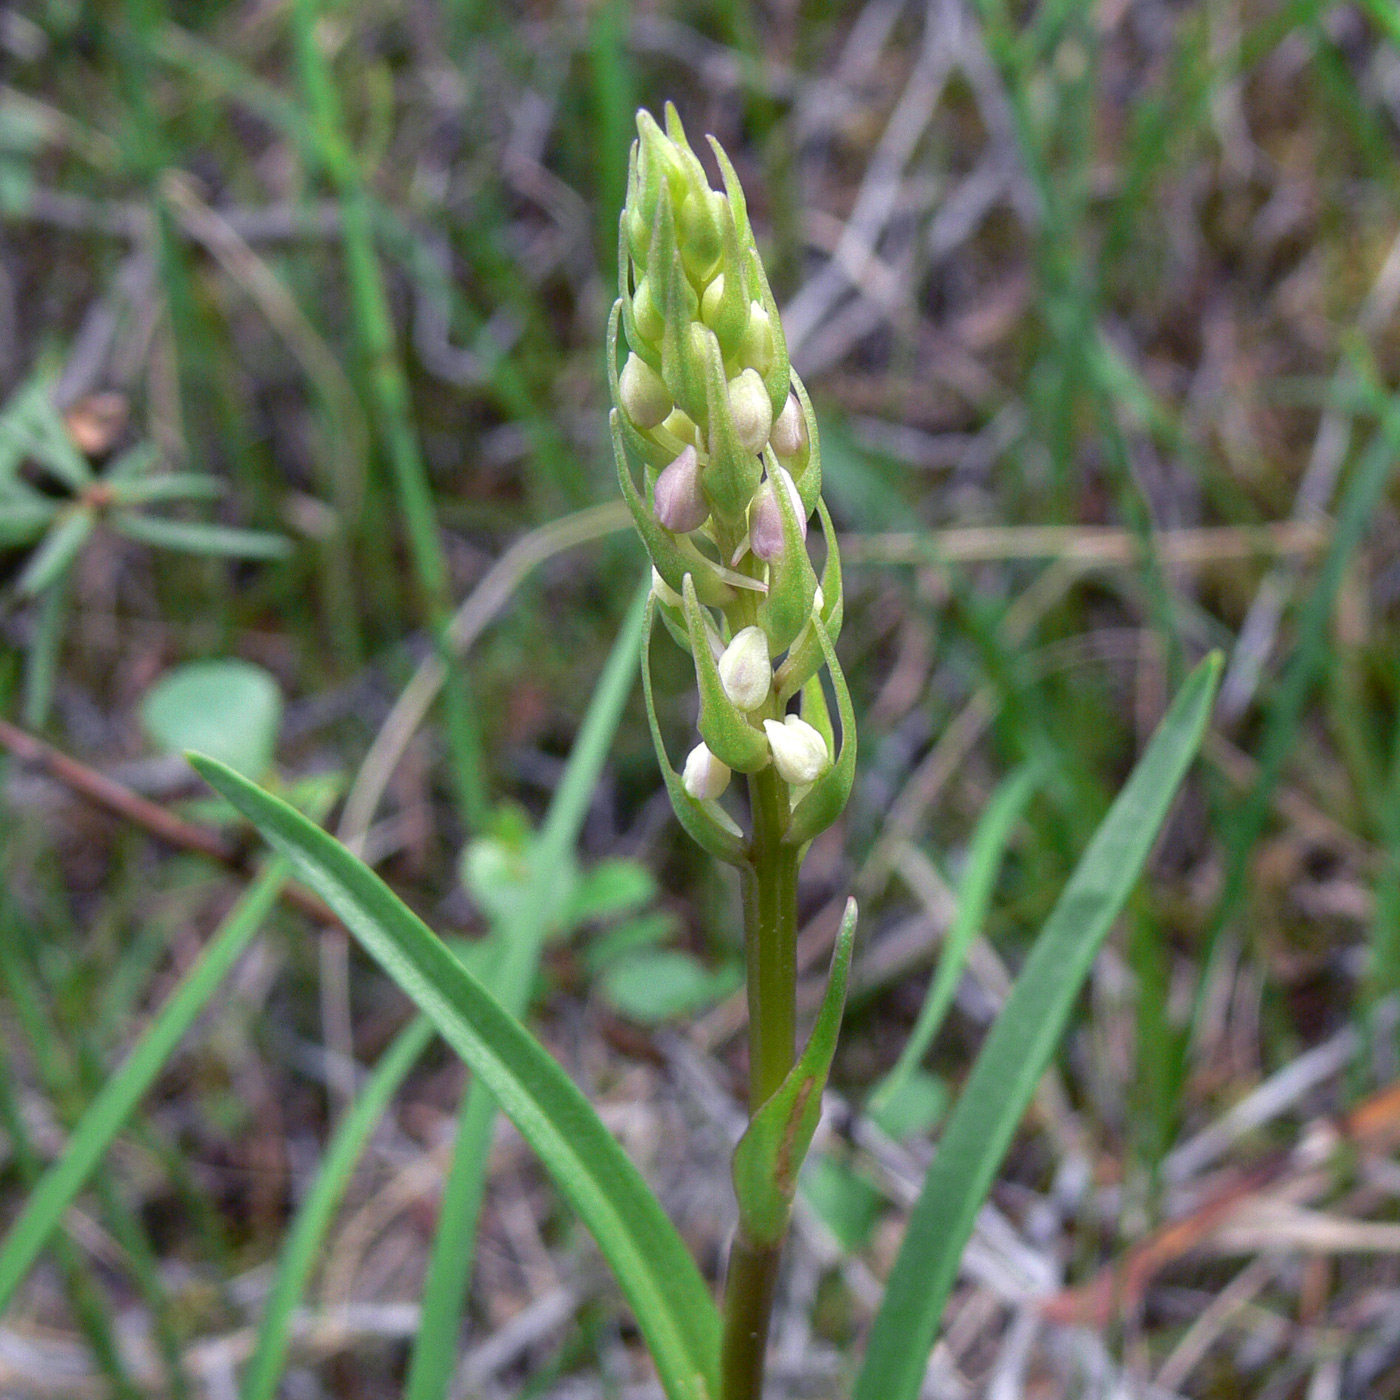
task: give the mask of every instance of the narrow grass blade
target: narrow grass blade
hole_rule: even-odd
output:
[[[241,1400],[274,1400],[288,1353],[294,1311],[300,1304],[321,1247],[358,1160],[398,1088],[433,1037],[433,1025],[421,1015],[409,1023],[382,1054],[366,1084],[337,1127],[308,1194],[301,1205],[281,1251],[274,1284],[268,1298],[253,1355],[243,1379]]]
[[[964,874],[958,890],[956,916],[944,942],[942,954],[914,1028],[897,1061],[869,1099],[868,1111],[877,1118],[921,1063],[942,1024],[957,987],[972,943],[983,925],[1008,841],[1035,790],[1040,774],[1035,767],[1027,765],[1007,779],[992,796],[974,831]]]
[[[561,886],[557,873],[572,852],[637,671],[643,621],[650,593],[649,578],[637,591],[595,690],[532,854],[531,881],[515,916],[496,933],[502,950],[485,981],[509,1014],[523,1018]],[[488,1155],[497,1106],[482,1081],[474,1077],[464,1101],[436,1234],[423,1289],[422,1314],[404,1392],[405,1400],[441,1400],[449,1391],[474,1258],[475,1235],[484,1191]]]
[[[4,1310],[68,1208],[183,1037],[251,941],[274,904],[287,875],[286,863],[276,860],[241,898],[118,1071],[107,1081],[74,1130],[62,1156],[42,1175],[0,1246],[0,1313]]]
[[[1136,768],[1104,819],[1041,932],[1012,993],[986,1041],[939,1144],[892,1271],[853,1400],[916,1400],[958,1265],[977,1215],[1037,1084],[1065,1030],[1078,993],[1099,948],[1136,881],[1175,794],[1202,740],[1218,682],[1222,659],[1214,654],[1188,678]]]
[[[716,1389],[719,1321],[712,1299],[686,1248],[641,1176],[573,1082],[522,1025],[504,1009],[382,881],[326,833],[285,804],[214,761],[197,756],[190,759],[200,773],[279,849],[477,1074],[538,1155],[596,1239],[636,1317],[670,1400],[710,1400]]]

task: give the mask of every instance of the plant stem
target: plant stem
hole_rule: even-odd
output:
[[[771,765],[748,779],[753,823],[750,865],[743,872],[750,1064],[750,1113],[755,1112],[780,1086],[795,1060],[795,1018],[797,890],[798,850],[781,842],[789,816],[788,788]],[[732,1244],[725,1290],[722,1371],[722,1400],[760,1400],[770,1317],[776,1290],[782,1245],[757,1245],[740,1232]]]

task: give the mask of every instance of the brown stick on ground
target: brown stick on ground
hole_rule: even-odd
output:
[[[180,818],[104,774],[84,764],[7,721],[0,718],[0,747],[96,806],[143,827],[168,845],[206,856],[241,876],[250,873],[246,852],[215,829]],[[281,897],[285,903],[321,923],[338,926],[340,921],[325,903],[305,888],[289,883],[284,886]]]

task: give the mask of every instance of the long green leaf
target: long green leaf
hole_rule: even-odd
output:
[[[987,1038],[939,1145],[895,1263],[855,1389],[854,1400],[915,1400],[965,1245],[1018,1124],[1068,1022],[1076,998],[1100,946],[1137,879],[1176,792],[1201,742],[1216,690],[1222,660],[1214,654],[1188,678],[1127,783],[1102,822],[1038,938],[1011,995]]]
[[[262,925],[288,875],[285,862],[275,861],[244,894],[119,1069],[104,1085],[75,1128],[61,1157],[43,1174],[0,1246],[0,1313],[4,1310],[66,1211],[185,1034]]]
[[[501,950],[484,981],[509,1013],[523,1018],[537,974],[546,935],[557,912],[561,866],[569,860],[636,674],[644,614],[650,591],[649,578],[637,591],[595,690],[532,853],[529,885],[513,916],[495,933]],[[404,1390],[405,1400],[441,1400],[449,1392],[474,1258],[474,1246],[497,1107],[481,1079],[473,1079],[464,1101],[423,1291],[422,1313]]]
[[[638,1172],[581,1093],[555,1061],[377,876],[323,831],[288,806],[215,761],[196,756],[190,760],[208,782],[247,817],[322,898],[472,1068],[541,1159],[593,1235],[634,1312],[671,1400],[712,1400],[717,1388],[719,1318],[708,1290],[680,1238]]]
[[[110,517],[113,528],[132,539],[156,547],[209,556],[272,560],[286,558],[292,553],[291,541],[282,536],[266,532],[198,522],[191,522],[120,511]]]

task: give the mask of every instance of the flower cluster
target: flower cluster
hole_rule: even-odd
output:
[[[724,189],[714,190],[670,105],[664,132],[646,110],[639,112],[619,241],[619,295],[608,326],[608,364],[614,405],[611,422],[619,482],[653,563],[653,609],[695,661],[700,697],[699,742],[671,787],[673,801],[688,826],[705,817],[727,830],[732,825],[713,806],[735,770],[753,774],[771,766],[792,791],[792,830],[805,839],[835,818],[849,791],[855,739],[848,698],[832,647],[842,616],[839,553],[821,494],[820,454],[815,420],[805,389],[790,365],[782,326],[750,226],[742,187],[723,149],[710,137]],[[807,551],[808,523],[818,516],[828,548],[820,582]],[[829,669],[841,714],[842,746],[838,757],[820,676]],[[644,482],[639,490],[631,462],[640,464]],[[787,713],[798,696],[801,713]]]

